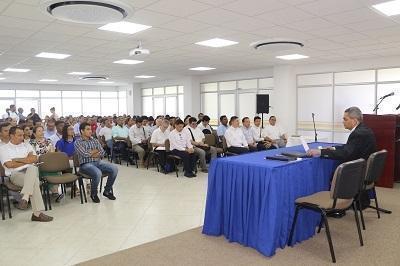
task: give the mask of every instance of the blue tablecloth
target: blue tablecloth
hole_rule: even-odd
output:
[[[266,155],[275,155],[285,151],[304,151],[301,145],[288,148],[252,153],[243,155],[217,159],[212,162],[209,170],[206,209],[203,231],[204,234],[216,236],[224,235],[229,241],[252,247],[267,256],[273,256],[278,247],[282,248],[286,246],[293,220],[295,207],[294,203],[297,198],[321,191],[329,189],[330,181],[337,166],[337,162],[329,159],[309,158],[298,161],[287,162],[268,160],[264,159]],[[293,241],[300,242],[313,236],[320,219],[320,215],[308,210],[302,210],[299,214]],[[309,147],[314,148],[320,146],[331,146],[331,143],[312,143]]]

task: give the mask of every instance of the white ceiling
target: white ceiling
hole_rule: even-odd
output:
[[[151,29],[131,35],[97,30],[97,26],[68,23],[55,20],[43,13],[39,7],[40,0],[0,0],[0,53],[0,71],[8,67],[29,68],[33,70],[28,73],[5,73],[0,77],[7,77],[2,82],[24,82],[37,83],[39,79],[58,79],[60,84],[92,84],[66,74],[73,71],[82,71],[109,75],[116,84],[128,84],[134,82],[173,79],[189,75],[222,73],[269,67],[278,64],[288,63],[274,58],[275,55],[249,49],[249,43],[265,38],[284,37],[304,41],[305,48],[293,52],[305,54],[311,58],[289,63],[315,63],[400,55],[400,16],[388,18],[371,10],[371,5],[385,0],[122,0],[135,7],[135,13],[128,21],[154,26]],[[144,59],[144,63],[136,65],[124,65],[112,64],[114,60],[129,59],[128,51],[136,46],[139,39],[145,48],[150,49],[152,53]],[[193,43],[217,37],[240,42],[240,44],[224,48],[211,48],[199,46]],[[73,55],[65,60],[53,60],[33,57],[40,52],[66,53]],[[215,66],[216,70],[198,73],[186,69],[198,66]],[[156,79],[144,80],[134,79],[134,75],[156,75]]]

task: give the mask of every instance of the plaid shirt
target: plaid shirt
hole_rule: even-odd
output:
[[[75,147],[75,152],[77,153],[80,165],[87,163],[98,161],[105,155],[105,152],[102,147],[100,143],[97,139],[91,137],[87,140],[85,140],[81,138],[76,140],[74,145]],[[91,156],[91,151],[93,150],[96,149],[100,151],[100,156],[99,158],[95,158]]]

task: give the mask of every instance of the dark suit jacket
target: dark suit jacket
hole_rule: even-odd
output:
[[[354,160],[361,158],[367,160],[370,155],[376,151],[376,142],[374,134],[372,130],[362,123],[361,122],[351,134],[350,134],[346,144],[336,147],[336,150],[332,150],[326,149],[321,150],[321,157],[325,158],[329,158],[339,160],[343,162]]]

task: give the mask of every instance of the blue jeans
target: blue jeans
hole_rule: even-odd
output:
[[[114,160],[113,156],[114,158],[113,147],[113,141],[114,140],[110,139],[106,141],[106,144],[110,151],[111,159],[112,162]]]
[[[102,177],[102,173],[108,174],[107,182],[105,188],[103,189],[107,192],[111,191],[113,185],[115,181],[116,177],[118,173],[118,168],[114,165],[106,162],[100,161],[95,161],[97,162],[93,162],[82,164],[80,167],[80,171],[92,177],[91,190],[91,195],[97,195],[98,185]]]

